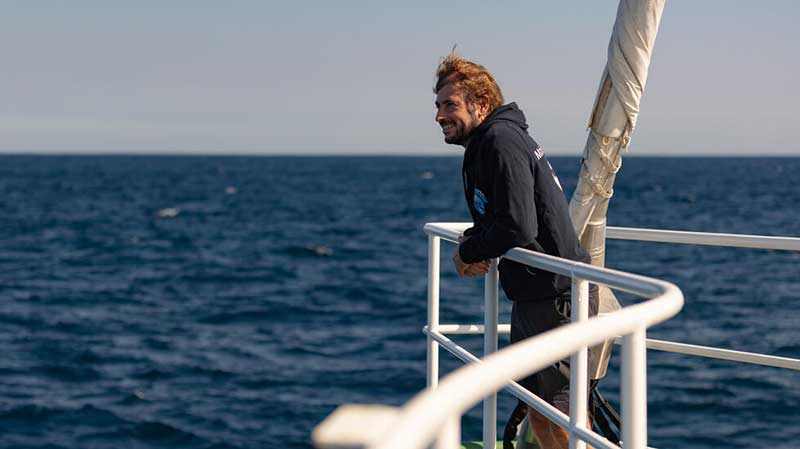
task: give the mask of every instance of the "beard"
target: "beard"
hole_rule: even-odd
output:
[[[444,126],[453,125],[449,132],[445,134],[444,139],[447,144],[464,145],[469,139],[474,131],[480,123],[477,116],[471,115],[469,123],[460,122],[460,123],[447,122]]]
[[[457,145],[461,145],[465,143],[468,139],[471,132],[466,132],[463,127],[456,127],[453,133],[448,136],[446,135],[444,139],[446,143],[451,144]]]

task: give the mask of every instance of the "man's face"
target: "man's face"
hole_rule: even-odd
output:
[[[437,111],[435,118],[436,122],[441,125],[444,136],[445,143],[462,145],[466,142],[473,130],[481,123],[483,118],[479,116],[477,107],[472,111],[468,108],[461,90],[455,87],[451,83],[440,89],[437,95],[435,104]]]

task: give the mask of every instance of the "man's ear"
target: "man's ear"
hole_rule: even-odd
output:
[[[485,96],[478,98],[478,111],[480,115],[481,118],[486,118],[489,114],[489,98]]]

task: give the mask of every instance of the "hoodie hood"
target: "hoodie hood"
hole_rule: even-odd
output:
[[[512,123],[527,131],[528,127],[524,113],[520,110],[515,102],[500,106],[496,109],[475,129],[474,133],[481,133],[483,132],[496,122],[503,121],[507,121]]]
[[[464,156],[464,168],[476,157],[477,149],[480,145],[481,136],[492,126],[497,123],[504,122],[509,122],[515,125],[527,133],[528,125],[524,113],[520,110],[515,102],[500,106],[494,110],[479,126],[475,128],[471,135],[471,139]]]

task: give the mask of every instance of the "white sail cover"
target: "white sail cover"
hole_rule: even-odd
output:
[[[664,0],[620,0],[617,15],[608,50],[608,60],[602,78],[589,123],[589,133],[585,147],[579,181],[570,203],[570,214],[583,247],[589,251],[594,265],[604,266],[606,213],[613,190],[615,176],[621,165],[621,152],[627,148],[638,116],[641,97],[643,93],[652,51],[664,5]]]

